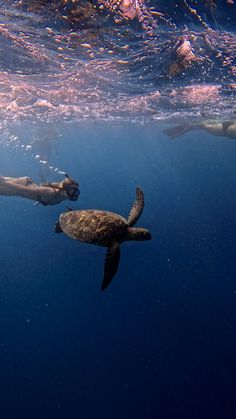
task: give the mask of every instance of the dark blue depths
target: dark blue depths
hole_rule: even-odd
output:
[[[53,234],[53,225],[65,205],[50,208],[36,207],[30,202],[21,199],[1,197],[0,215],[1,233],[0,357],[1,363],[0,415],[2,419],[56,419],[131,418],[190,419],[235,418],[235,353],[236,287],[235,283],[236,223],[236,168],[235,164],[236,146],[234,141],[213,137],[201,132],[187,135],[175,141],[168,141],[162,134],[163,126],[153,125],[146,127],[93,124],[61,127],[64,140],[59,142],[53,162],[79,179],[81,184],[81,198],[72,208],[103,208],[127,215],[133,201],[136,185],[142,186],[145,192],[146,205],[138,225],[150,228],[154,240],[145,243],[131,242],[123,245],[119,271],[107,291],[100,293],[105,249],[75,242],[64,235]],[[15,176],[27,174],[38,180],[38,166],[31,157],[5,150],[0,158],[2,173]]]

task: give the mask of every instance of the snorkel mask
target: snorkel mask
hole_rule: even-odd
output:
[[[65,174],[66,179],[63,183],[63,188],[66,192],[69,198],[69,200],[74,201],[76,201],[78,198],[80,194],[79,185],[79,183],[75,181],[67,174]]]
[[[68,196],[69,194],[69,199],[72,201],[76,201],[78,198],[80,194],[80,192],[78,188],[76,191],[75,189],[73,193],[68,193],[67,191]]]

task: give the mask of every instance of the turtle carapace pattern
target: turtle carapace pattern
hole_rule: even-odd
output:
[[[104,275],[101,287],[101,290],[106,289],[112,280],[117,271],[120,258],[120,244],[126,241],[135,240],[139,241],[150,240],[151,236],[150,232],[146,229],[133,227],[138,220],[144,208],[144,194],[141,188],[137,186],[136,191],[136,197],[127,220],[121,216],[115,213],[101,210],[91,210],[69,211],[60,215],[59,220],[55,226],[55,232],[63,232],[73,239],[83,242],[94,244],[101,246],[107,247],[107,251],[105,259],[104,270]]]

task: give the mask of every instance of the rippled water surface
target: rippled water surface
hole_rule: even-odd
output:
[[[235,98],[235,33],[232,29],[235,16],[234,6],[221,6],[218,12],[218,24],[203,18],[209,9],[200,10],[202,15],[193,15],[181,3],[170,2],[169,9],[163,11],[164,20],[157,17],[157,26],[151,37],[136,20],[115,24],[112,14],[100,13],[96,10],[96,16],[93,20],[74,22],[69,16],[65,19],[59,19],[58,14],[43,4],[40,9],[30,6],[33,2],[4,2],[1,8],[0,45],[2,53],[1,62],[1,95],[0,99],[1,113],[8,119],[31,117],[42,120],[102,118],[107,119],[145,118],[149,120],[175,118],[187,111],[188,115],[197,116],[202,109],[215,113],[232,113],[232,103]],[[160,1],[156,6],[163,6]],[[175,8],[173,14],[171,6]]]
[[[81,194],[77,202],[66,202],[53,206],[34,205],[32,201],[16,197],[1,196],[0,219],[1,230],[0,279],[0,414],[2,419],[111,419],[235,419],[235,353],[236,287],[235,283],[236,223],[235,215],[236,201],[236,112],[235,100],[236,3],[227,1],[153,1],[142,5],[142,1],[122,2],[114,10],[114,1],[1,1],[0,15],[0,176],[30,176],[36,183],[60,181],[66,173],[79,181]],[[101,293],[105,249],[69,239],[65,234],[54,234],[54,224],[68,205],[74,209],[104,209],[128,217],[138,184],[145,192],[145,207],[137,225],[150,229],[152,241],[122,243],[119,269],[108,289]]]

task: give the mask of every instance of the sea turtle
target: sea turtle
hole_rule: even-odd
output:
[[[104,276],[101,288],[102,291],[109,285],[118,269],[120,254],[120,244],[125,241],[134,240],[138,241],[151,239],[151,233],[146,229],[133,227],[139,218],[144,207],[144,195],[141,187],[136,187],[136,197],[127,220],[121,216],[115,213],[101,210],[92,210],[70,211],[61,214],[58,221],[55,225],[55,232],[63,232],[73,239],[84,242],[95,244],[101,246],[107,247],[104,270]]]

